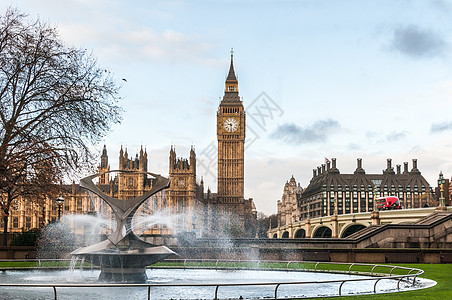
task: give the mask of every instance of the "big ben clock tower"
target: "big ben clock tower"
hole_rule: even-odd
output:
[[[242,214],[240,207],[244,200],[244,153],[245,131],[245,113],[243,105],[238,93],[238,82],[235,73],[233,63],[233,53],[231,50],[231,60],[229,72],[227,78],[226,77],[224,96],[220,103],[217,115],[218,162],[218,199],[221,204],[224,204],[226,211]]]

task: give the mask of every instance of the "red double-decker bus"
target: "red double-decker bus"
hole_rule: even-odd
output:
[[[394,196],[389,196],[385,197],[380,197],[376,199],[376,202],[377,210],[393,210],[400,209],[402,208],[400,204],[400,202],[398,198]]]

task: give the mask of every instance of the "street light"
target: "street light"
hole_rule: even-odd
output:
[[[373,191],[374,197],[372,205],[373,206],[372,210],[377,210],[376,202],[378,191],[379,193],[379,188],[376,186],[378,185],[374,185]]]
[[[439,205],[441,208],[445,207],[445,200],[443,192],[444,192],[443,185],[444,187],[445,180],[443,176],[442,171],[441,171],[439,175],[438,183],[438,187],[440,187],[440,192]]]
[[[58,205],[58,220],[60,220],[61,212],[61,207],[64,201],[64,198],[60,196],[60,197],[57,198],[56,201]]]

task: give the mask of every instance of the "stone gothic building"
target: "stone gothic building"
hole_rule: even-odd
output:
[[[205,219],[202,215],[204,211],[204,196],[202,179],[199,185],[196,180],[196,156],[194,148],[191,148],[189,159],[177,158],[175,148],[171,146],[169,157],[169,173],[170,187],[154,195],[139,207],[138,213],[146,216],[157,215],[156,219],[166,217],[170,221],[162,222],[158,220],[151,226],[142,228],[141,233],[150,234],[172,234],[183,231],[196,232],[199,237],[208,235],[201,223]],[[154,180],[148,172],[148,155],[146,149],[141,149],[139,154],[136,154],[135,158],[129,158],[127,150],[120,149],[118,171],[126,171],[108,173],[110,169],[106,147],[104,146],[99,167],[99,185],[102,191],[110,196],[121,199],[136,198],[153,188]],[[87,197],[86,201],[91,201]]]
[[[278,226],[282,226],[297,222],[299,219],[300,221],[301,212],[298,206],[298,204],[302,196],[303,190],[300,185],[300,184],[296,182],[295,178],[292,176],[290,180],[284,185],[283,194],[280,200],[277,201],[277,208]]]
[[[169,172],[170,188],[154,195],[139,207],[137,214],[148,216],[158,213],[171,217],[171,224],[157,221],[144,226],[139,233],[152,234],[173,234],[181,232],[194,232],[198,237],[217,236],[228,232],[236,235],[254,237],[257,214],[253,199],[244,199],[244,147],[246,123],[243,103],[238,93],[238,83],[233,64],[233,55],[231,54],[230,68],[225,84],[224,95],[217,112],[218,165],[217,194],[204,189],[203,180],[197,181],[195,150],[192,146],[188,159],[177,157],[175,147],[171,146],[169,153]],[[129,156],[127,149],[120,148],[118,170],[126,172],[116,172],[110,169],[107,150],[104,145],[98,168],[99,175],[98,184],[103,192],[113,197],[125,199],[139,196],[152,188],[154,182],[152,177],[145,174],[148,170],[148,155],[146,149],[141,148],[134,158]],[[50,198],[42,208],[22,200],[10,218],[10,232],[16,232],[25,229],[38,228],[57,218],[58,205]],[[99,199],[92,201],[86,192],[75,183],[64,186],[64,202],[60,208],[62,214],[94,214],[97,208],[103,205]]]

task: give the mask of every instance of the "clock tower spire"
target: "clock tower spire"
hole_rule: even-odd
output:
[[[220,103],[217,113],[217,129],[218,151],[218,199],[220,203],[224,205],[224,211],[230,213],[235,212],[236,214],[243,215],[240,211],[240,206],[244,201],[244,153],[245,131],[245,113],[243,105],[238,93],[238,81],[235,73],[233,61],[233,52],[231,49],[231,59],[229,71],[225,83],[225,89],[223,98]]]
[[[222,102],[240,102],[240,98],[238,94],[238,81],[236,76],[235,73],[233,62],[233,51],[231,48],[231,59],[229,71],[225,84],[225,93]]]

